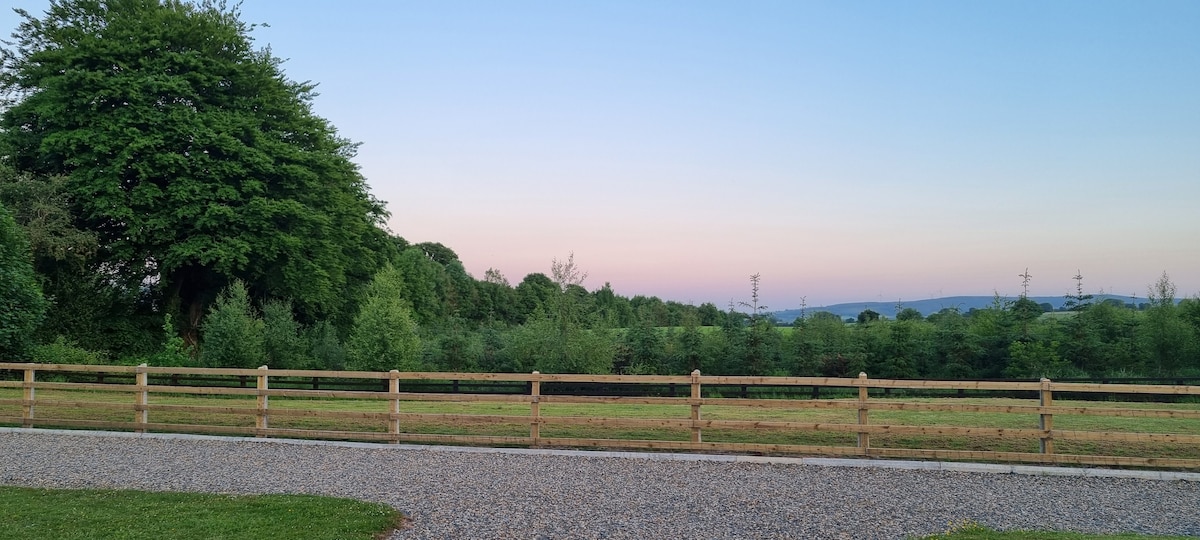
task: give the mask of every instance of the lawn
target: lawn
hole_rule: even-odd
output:
[[[233,540],[324,539],[369,540],[380,538],[403,525],[404,517],[388,505],[344,499],[303,495],[237,495],[143,492],[119,490],[53,490],[0,486],[0,538],[20,538],[24,540],[65,540],[102,538],[115,540],[160,539]]]
[[[969,521],[958,524],[953,524],[946,533],[932,535],[920,538],[923,540],[1123,540],[1147,539],[1164,540],[1183,540],[1187,538],[1182,536],[1152,536],[1129,533],[1119,534],[1094,534],[1056,531],[996,531]]]

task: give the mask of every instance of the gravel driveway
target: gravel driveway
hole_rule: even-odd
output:
[[[661,538],[802,538],[895,539],[944,531],[950,522],[971,520],[1000,529],[1060,529],[1087,532],[1135,532],[1200,536],[1200,474],[1184,480],[1035,475],[743,462],[652,456],[614,457],[610,454],[537,454],[361,444],[321,444],[263,440],[2,429],[0,441],[0,484],[60,488],[111,488],[238,493],[304,493],[348,497],[388,503],[413,518],[413,528],[396,533],[393,540],[461,538],[594,538],[647,540]]]

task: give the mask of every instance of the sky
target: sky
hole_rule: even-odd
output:
[[[618,294],[655,296],[687,303],[750,301],[752,274],[760,274],[759,304],[778,310],[843,302],[915,300],[954,295],[1018,295],[1027,268],[1030,295],[1066,295],[1081,274],[1085,292],[1146,296],[1148,286],[1167,271],[1182,298],[1200,291],[1200,1],[779,1],[365,1],[243,0],[242,20],[266,24],[251,35],[281,59],[288,78],[319,83],[314,110],[361,146],[356,160],[376,197],[388,201],[390,230],[412,242],[439,242],[454,250],[475,278],[495,267],[513,284],[573,254],[590,291],[609,283]],[[48,1],[15,0],[14,5],[41,14]],[[6,36],[19,20],[7,11],[0,18]]]

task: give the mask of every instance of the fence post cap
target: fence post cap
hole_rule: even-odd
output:
[[[268,368],[268,366],[267,365],[264,365],[260,366],[256,369],[263,370],[267,370]]]
[[[860,375],[859,373],[858,378],[863,379],[869,378],[865,372],[860,372]]]
[[[539,375],[540,373],[539,371],[535,370],[534,372],[533,370],[531,374],[535,375]]]
[[[700,370],[698,368],[691,373],[692,376],[700,376],[701,374]]]

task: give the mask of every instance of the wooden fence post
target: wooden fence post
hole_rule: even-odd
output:
[[[139,433],[146,433],[145,423],[148,424],[148,374],[146,370],[148,366],[145,362],[136,367],[136,373],[135,384],[138,390],[136,394],[135,415],[136,415],[135,422],[141,425],[135,431]]]
[[[859,391],[858,425],[862,426],[868,424],[868,412],[867,403],[869,395],[867,386],[860,384]],[[870,436],[868,432],[864,431],[858,432],[857,447],[863,450],[864,455],[868,453],[870,446]],[[866,372],[860,372],[858,379],[861,383],[865,383],[868,378]]]
[[[698,423],[700,419],[701,397],[701,385],[700,381],[701,373],[698,368],[691,373],[691,419],[693,424],[691,430],[691,442],[696,443],[702,442],[702,436],[701,429]]]
[[[32,364],[24,371],[23,390],[22,415],[22,426],[27,428],[33,426],[35,391],[34,385],[35,381],[36,368]]]
[[[1054,454],[1054,445],[1052,433],[1053,427],[1053,415],[1043,410],[1039,417],[1039,428],[1043,431],[1040,441],[1040,452],[1043,454]],[[1039,405],[1044,408],[1051,407],[1053,398],[1051,390],[1051,380],[1047,378],[1041,378],[1041,388],[1039,394]]]
[[[538,447],[540,436],[540,382],[540,375],[539,371],[533,371],[530,387],[531,403],[531,421],[530,428],[531,446]]]
[[[256,437],[265,437],[263,430],[268,429],[268,396],[266,392],[268,389],[268,366],[264,365],[258,368],[259,374],[257,377],[257,388],[258,392],[257,403],[256,430],[257,430]]]
[[[389,433],[393,435],[391,443],[399,443],[400,421],[397,415],[400,413],[399,386],[399,370],[389,370],[389,392],[391,396],[390,405],[390,409],[391,417],[389,423]]]

